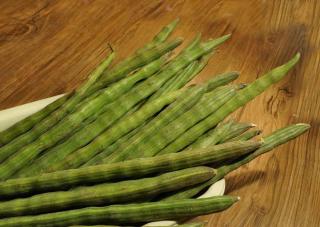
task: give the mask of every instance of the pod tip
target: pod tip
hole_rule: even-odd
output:
[[[217,39],[221,40],[221,43],[227,40],[231,37],[231,32],[230,34],[224,35]]]
[[[228,34],[221,37],[230,38],[231,37],[232,33],[230,33]]]
[[[290,60],[288,61],[286,65],[287,65],[288,68],[290,68],[294,66],[299,60],[301,56],[300,52],[297,52],[295,56]]]
[[[227,35],[222,36],[215,39],[209,39],[209,41],[205,43],[202,44],[202,46],[206,49],[208,49],[208,51],[213,49],[214,48],[215,48],[223,43],[230,38],[231,34],[227,34]]]
[[[258,135],[262,134],[263,131],[260,129],[259,128],[256,132],[256,135]]]
[[[253,123],[251,123],[250,126],[253,127],[257,127],[257,125]]]
[[[242,89],[246,87],[248,85],[245,83],[240,83],[239,85],[239,89]]]
[[[177,37],[176,40],[178,42],[183,42],[184,40],[184,38],[182,37]]]
[[[295,125],[300,126],[301,126],[307,129],[311,128],[311,125],[306,123],[298,123]]]
[[[240,196],[232,196],[232,199],[233,203],[240,201],[241,197],[240,199]]]
[[[239,76],[240,74],[240,72],[236,71],[230,71],[229,73],[230,75]]]
[[[172,29],[174,29],[180,21],[180,18],[179,17],[177,18],[170,23],[167,27],[172,27]]]

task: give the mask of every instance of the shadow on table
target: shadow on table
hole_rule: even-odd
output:
[[[264,171],[242,171],[241,173],[227,177],[226,182],[226,187],[225,194],[227,194],[231,193],[236,190],[238,190],[242,188],[247,187],[260,180],[264,180],[266,176],[266,172]]]

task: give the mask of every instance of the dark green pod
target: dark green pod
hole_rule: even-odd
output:
[[[32,227],[36,226],[57,227],[64,227],[70,225],[92,225],[100,223],[117,224],[115,225],[128,224],[132,224],[173,219],[173,220],[177,219],[193,217],[222,211],[228,208],[238,201],[240,197],[226,196],[217,196],[212,198],[200,199],[189,199],[176,201],[162,202],[153,202],[136,204],[118,205],[114,205],[106,207],[92,207],[74,210],[46,214],[33,216],[29,216],[9,218],[0,220],[0,227]]]
[[[187,198],[191,198],[209,186],[213,184],[221,179],[229,173],[235,170],[241,166],[251,161],[257,157],[275,148],[280,145],[285,143],[293,139],[307,131],[311,126],[307,124],[300,123],[298,124],[294,124],[277,130],[266,137],[264,137],[264,142],[262,146],[253,152],[239,159],[235,160],[231,163],[220,167],[217,170],[217,174],[209,181],[205,183],[173,194],[163,199],[169,201],[174,200],[178,200]]]
[[[206,181],[213,177],[215,173],[214,169],[207,167],[195,167],[167,173],[154,177],[135,180],[122,181],[115,183],[108,183],[76,188],[72,190],[66,191],[51,192],[42,194],[35,195],[31,197],[23,198],[0,202],[0,217],[23,216],[23,215],[45,213],[77,208],[92,206],[100,206],[121,203],[133,202],[139,200],[146,200],[154,197],[162,193],[178,190],[183,188],[201,183]]]
[[[233,158],[242,156],[258,148],[262,142],[248,141],[242,142],[236,141],[214,146],[210,146],[204,149],[198,149],[148,158],[144,158],[110,164],[99,165],[77,169],[64,170],[25,178],[13,179],[8,180],[0,184],[0,198],[18,198],[45,192],[53,191],[66,190],[76,186],[96,184],[131,178],[136,178],[183,169],[198,166],[221,162]]]
[[[224,119],[230,114],[253,99],[264,91],[272,85],[281,80],[294,65],[298,62],[300,58],[300,54],[298,52],[293,58],[283,65],[275,68],[265,74],[242,89],[237,92],[238,93],[219,108],[219,109],[197,124],[193,127],[184,132],[183,134],[172,143],[170,145],[170,149],[166,147],[166,149],[174,151],[182,149],[193,142],[207,131],[215,126]]]

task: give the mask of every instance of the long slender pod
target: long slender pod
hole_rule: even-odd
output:
[[[162,70],[157,77],[162,78],[163,82],[172,76],[191,62],[196,59],[203,55],[208,53],[214,48],[222,43],[227,40],[231,36],[227,35],[217,39],[200,45],[200,46],[196,47],[189,51],[185,51],[185,53],[178,56],[174,59],[168,64]],[[2,175],[2,179],[6,179],[14,174],[17,170],[22,168],[16,164],[14,166],[9,163],[5,165],[0,167],[0,171],[5,170],[0,173],[0,177]],[[31,152],[26,149],[28,153],[27,152],[26,156],[33,156],[32,158],[37,157],[38,153],[37,149],[30,148],[36,151],[35,152]],[[14,160],[17,163],[28,160],[29,159],[22,159],[18,157],[10,160],[13,165]],[[85,150],[90,149],[92,150],[91,147],[89,148],[79,150],[79,153],[83,153]],[[88,157],[88,160],[82,160],[85,162],[80,164],[83,164],[87,161],[92,157],[88,155],[83,155]],[[144,90],[139,90],[137,94],[133,94],[133,96],[139,95],[139,93],[144,92]],[[61,162],[61,168],[66,163],[71,161]],[[99,153],[94,147],[94,149],[98,153],[91,152],[87,154],[91,154],[90,155]],[[92,145],[93,147],[100,143],[98,139],[98,142]],[[99,105],[95,104],[96,109],[99,109]],[[150,87],[154,87],[154,84],[150,84]],[[42,137],[48,134],[48,133],[42,136]],[[106,144],[108,143],[103,143]]]
[[[137,64],[147,60],[142,59],[148,59],[152,58],[151,56],[159,56],[159,53],[163,54],[164,53],[180,44],[182,40],[176,40],[162,47],[163,48],[157,47],[151,49],[153,50],[147,50],[144,56],[137,57],[132,61]],[[0,160],[4,160],[22,146],[34,140],[35,136],[32,135],[38,130],[33,130],[31,134],[29,133],[22,135],[23,138],[19,138],[13,142],[15,142],[16,149],[12,149],[12,147],[8,148],[9,147],[3,148],[7,151],[5,153],[1,147],[0,150]],[[215,40],[214,40],[202,45],[202,46],[193,52],[195,57],[199,57],[203,53],[200,51],[206,51],[210,50],[216,46],[220,44],[230,37],[229,36],[225,36]],[[103,79],[94,85],[90,87],[89,91],[86,91],[85,94],[88,95],[104,86],[108,81],[107,79]],[[116,75],[119,75],[127,70],[121,67],[120,68],[116,68],[111,71],[107,74],[114,75],[110,77],[112,78]],[[56,123],[56,117],[49,118],[50,124],[46,121],[42,121],[45,123],[41,123],[44,129],[48,130],[48,125],[53,125],[52,123]],[[76,103],[74,97],[70,103]],[[68,111],[61,111],[61,110],[57,113],[64,113]],[[37,128],[41,128],[41,126],[37,125]],[[57,119],[61,119],[64,115],[63,116]],[[71,106],[69,105],[63,105],[66,106]],[[187,59],[184,61],[187,62]],[[147,57],[145,56],[149,56],[149,58]],[[40,130],[41,132],[44,130]],[[69,108],[63,108],[68,109]]]
[[[174,78],[175,80],[168,84],[168,88],[166,89],[173,90],[178,89],[183,87],[184,86],[190,81],[198,74],[202,71],[207,64],[212,54],[213,53],[208,53],[210,54],[205,55],[199,60],[197,62],[193,67],[187,68],[185,70],[182,74]]]
[[[162,28],[159,33],[154,36],[151,42],[148,43],[141,48],[136,51],[136,53],[140,53],[155,46],[155,45],[163,42],[167,40],[167,39],[172,33],[176,27],[179,22],[179,19],[176,19],[170,23]]]
[[[242,134],[227,141],[225,142],[232,141],[246,141],[251,139],[261,134],[263,132],[259,129],[254,129],[256,130],[252,130],[245,132]]]
[[[108,183],[89,186],[85,186],[66,191],[50,192],[36,195],[29,197],[0,202],[0,217],[24,216],[22,215],[45,213],[66,210],[72,208],[79,208],[91,206],[103,206],[112,204],[132,202],[139,200],[146,200],[154,197],[162,193],[176,190],[201,183],[206,181],[213,177],[215,173],[214,169],[207,167],[195,167],[162,174],[155,177],[144,178],[135,180],[122,181],[114,183]]]
[[[189,51],[195,47],[200,44],[201,40],[201,33],[198,33],[192,40],[186,48],[185,51]]]
[[[114,53],[113,53],[105,59],[89,76],[88,80],[73,93],[66,101],[61,107],[57,109],[37,124],[29,131],[23,134],[11,141],[11,142],[0,148],[0,163],[7,159],[11,155],[18,151],[21,148],[27,144],[33,141],[50,128],[60,120],[71,111],[74,107],[81,99],[91,85],[96,82],[96,81],[101,75],[104,70],[109,66],[112,61],[114,57]],[[6,134],[12,129],[9,129],[1,133]],[[41,115],[46,111],[44,110],[38,114]],[[20,127],[18,122],[18,125],[13,127]],[[10,137],[9,139],[14,139]]]
[[[45,192],[61,190],[66,190],[78,186],[110,182],[133,178],[134,179],[141,177],[153,175],[203,165],[222,162],[235,157],[240,157],[257,149],[263,143],[254,141],[236,141],[208,147],[206,148],[200,148],[182,152],[148,158],[136,159],[122,162],[85,167],[77,169],[72,169],[43,174],[24,178],[6,180],[0,184],[0,197],[3,199],[23,197]]]
[[[133,76],[124,79],[112,85],[101,94],[90,102],[86,103],[78,110],[70,114],[49,130],[32,143],[26,146],[14,154],[0,165],[0,179],[7,179],[39,155],[44,150],[52,146],[71,132],[87,118],[108,103],[112,102],[124,93],[132,88],[137,82],[158,71],[163,64],[164,60],[160,58],[144,67]],[[0,153],[1,157],[10,154],[11,150],[6,146],[0,148]],[[135,94],[136,97],[139,94]]]
[[[98,90],[107,86],[107,85],[119,80],[143,66],[148,64],[164,55],[165,55],[169,52],[174,49],[182,43],[182,38],[178,38],[166,43],[159,43],[153,46],[153,48],[146,49],[142,51],[142,48],[136,51],[136,53],[120,62],[115,66],[109,70],[105,70],[103,75],[102,80],[95,84],[90,89],[87,93],[88,98],[89,102],[94,97],[90,97],[92,93]]]
[[[105,87],[112,82],[104,76],[100,76],[102,78],[91,86],[86,85],[82,86],[88,89],[85,90],[80,88],[83,92],[78,92],[79,95],[74,95],[70,98],[61,107],[37,124],[33,129],[18,137],[9,143],[10,148],[4,148],[11,151],[4,152],[0,151],[0,162],[4,160],[9,156],[8,153],[12,154],[27,144],[32,142],[37,138],[44,132],[48,130],[69,113],[73,111],[75,106],[78,105],[81,100],[93,94],[100,89]],[[112,78],[120,78],[124,77],[127,73],[148,63],[170,51],[182,43],[182,39],[177,39],[167,43],[163,43],[156,46],[150,50],[147,50],[131,59],[126,65],[121,66],[122,64],[120,63],[110,71]],[[101,72],[105,71],[107,60],[97,68],[94,72]],[[1,155],[3,153],[5,155]]]
[[[101,80],[94,84],[89,90],[86,95],[86,99],[83,101],[90,101],[95,98],[94,94],[97,90],[99,92],[103,88],[104,88],[110,84],[121,79],[126,76],[130,73],[162,57],[167,55],[170,51],[174,49],[182,43],[182,38],[178,38],[166,43],[161,43],[156,45],[152,48],[150,50],[146,50],[134,55],[127,58],[119,63],[111,69],[104,72],[108,76],[103,75]],[[109,77],[107,77],[110,76],[110,80]]]
[[[182,38],[177,38],[172,41],[165,43],[161,43],[156,45],[152,48],[144,51],[140,53],[134,55],[127,60],[125,60],[117,64],[116,66],[109,70],[104,71],[103,75],[102,75],[100,80],[92,86],[88,92],[88,95],[106,86],[106,85],[118,80],[124,77],[129,73],[159,58],[174,49],[182,43]]]
[[[109,159],[115,158],[116,156],[120,156],[129,151],[138,144],[147,140],[147,138],[157,130],[162,127],[166,125],[170,122],[189,109],[201,98],[205,91],[205,87],[201,86],[191,88],[187,89],[176,101],[171,104],[154,118],[145,125],[140,128],[138,132],[126,141],[121,142],[118,146],[113,149],[109,147],[94,158],[98,163],[102,163]]]
[[[159,96],[168,92],[178,89],[182,87],[191,79],[188,78],[195,76],[201,67],[196,60],[188,66],[178,75],[172,78],[168,81],[159,89],[154,94],[159,94],[156,96]],[[138,141],[135,139],[137,136],[141,137],[141,133],[146,135],[146,131],[150,131],[151,130],[146,130],[145,125],[141,125],[141,126],[132,132],[120,139],[90,160],[83,165],[84,166],[94,165],[102,162],[103,159],[108,157],[111,154],[117,150],[120,146],[123,147],[123,144],[127,144],[132,145],[129,141]],[[192,102],[189,102],[181,108],[186,110]],[[157,127],[154,120],[148,125],[152,124],[152,129]],[[147,103],[154,99],[155,95],[152,95],[147,101]],[[137,133],[140,132],[140,134],[131,139],[130,138]],[[176,77],[178,77],[180,81],[175,81]],[[173,116],[170,116],[171,120],[174,120]],[[145,122],[146,125],[149,122]]]
[[[221,87],[209,93],[205,94],[199,102],[189,110],[170,123],[164,127],[160,129],[153,135],[148,138],[148,142],[144,143],[140,143],[137,147],[124,156],[115,158],[117,159],[108,160],[108,164],[109,163],[130,159],[141,157],[148,157],[156,155],[158,152],[175,139],[182,134],[189,128],[216,110],[236,94],[237,85],[231,85],[229,86]]]
[[[60,160],[54,163],[49,167],[46,168],[46,170],[53,171],[65,169],[75,168],[79,167],[104,150],[122,136],[134,129],[138,127],[155,114],[161,110],[164,106],[168,105],[174,101],[183,91],[175,91],[157,99],[147,105],[143,106],[142,108],[118,122],[113,126],[105,131],[97,137],[88,145],[64,157],[64,159],[59,158]]]
[[[18,136],[24,133],[30,129],[39,122],[51,113],[56,110],[61,106],[67,101],[67,99],[71,97],[73,93],[72,92],[68,94],[67,94],[48,105],[39,111],[31,115],[16,123],[7,129],[3,131],[0,132],[0,147],[8,143]]]
[[[141,132],[141,127],[138,127],[125,135],[106,148],[97,155],[92,158],[81,166],[81,167],[85,167],[89,166],[96,165],[103,163],[103,159],[107,158],[110,154],[114,153],[118,148],[130,140],[131,140],[131,136],[132,137],[138,133]]]
[[[179,87],[176,88],[174,87],[169,86],[177,81],[175,80],[185,74],[189,74],[193,72],[197,66],[198,65],[198,61],[197,60],[195,61],[190,63],[187,67],[183,69],[179,72],[173,77],[169,80],[160,88],[150,97],[148,98],[147,102],[152,102],[150,101],[154,100],[159,97],[165,93],[169,91],[175,90],[181,88]]]
[[[40,122],[52,113],[53,117],[46,119],[46,121],[40,125],[45,125],[41,127],[37,125],[36,126],[38,134],[45,131],[47,125],[54,125],[48,120],[54,118],[53,120],[60,119],[66,114],[68,110],[72,109],[76,104],[83,96],[87,92],[88,88],[94,84],[98,80],[102,74],[104,70],[106,70],[113,60],[116,54],[111,53],[107,58],[103,60],[95,70],[88,76],[88,80],[84,83],[77,89],[73,92],[65,96],[60,98],[51,104],[50,104],[43,109],[10,127],[7,130],[0,132],[0,145],[7,144],[15,138],[20,135],[32,128],[36,123]],[[4,160],[6,157],[4,158],[0,156],[0,162]],[[22,145],[18,146],[14,149],[19,149]],[[59,106],[63,106],[61,110],[59,110]]]
[[[193,197],[203,190],[221,179],[229,173],[237,169],[241,166],[251,161],[257,157],[275,148],[280,145],[285,143],[297,137],[307,131],[310,127],[310,125],[302,123],[297,123],[299,124],[294,124],[277,130],[264,138],[264,142],[261,147],[254,151],[254,152],[243,157],[230,164],[222,166],[218,168],[216,176],[207,182],[198,186],[178,192],[167,197],[162,200],[168,201],[177,200]]]
[[[226,85],[234,80],[235,80],[239,77],[239,73],[237,72],[228,72],[226,73],[218,74],[208,81],[207,85],[208,87],[208,91],[210,91],[220,86]]]
[[[109,70],[105,70],[103,76],[102,74],[101,79],[91,86],[86,93],[87,100],[92,101],[91,95],[112,83],[121,79],[126,76],[131,72],[151,63],[162,57],[172,50],[174,49],[182,43],[182,38],[178,38],[166,43],[161,43],[149,50],[147,50],[128,58],[118,64]]]
[[[97,120],[81,129],[64,142],[49,150],[32,165],[21,169],[16,176],[20,177],[25,176],[30,176],[41,173],[45,171],[53,171],[63,167],[68,167],[64,165],[70,162],[65,158],[73,152],[94,140],[93,144],[89,144],[81,150],[88,150],[87,146],[91,148],[95,145],[100,148],[102,143],[110,145],[114,141],[132,130],[158,112],[165,106],[174,101],[183,91],[176,91],[160,98],[142,107],[142,108],[114,124],[111,128],[107,129],[110,125],[126,113],[134,105],[154,91],[166,80],[155,75],[139,85],[117,100],[109,105],[108,110],[97,119]],[[76,162],[74,158],[71,163]],[[47,166],[49,162],[51,166]],[[95,151],[99,151],[97,148]]]
[[[204,68],[208,61],[211,54],[212,53],[209,53],[201,57],[201,61],[195,60],[196,61],[190,63],[187,67],[178,72],[176,76],[173,77],[169,80],[151,96],[148,100],[148,102],[149,102],[157,98],[163,94],[167,92],[175,90],[181,88],[185,85]],[[179,55],[185,54],[186,52],[190,51],[196,47],[200,45],[200,41],[201,37],[200,35],[197,35],[191,43],[184,49],[183,49]]]
[[[275,83],[281,80],[293,66],[297,63],[300,58],[300,54],[298,53],[289,61],[285,64],[276,68],[275,68],[253,82],[238,92],[235,96],[205,119],[194,126],[187,131],[181,136],[174,141],[170,146],[175,147],[175,150],[180,150],[195,141],[198,137],[202,135],[208,130],[216,125],[224,119],[231,113],[240,107],[244,105],[267,89],[269,87]]]
[[[229,140],[240,135],[245,132],[251,128],[255,127],[256,125],[251,123],[245,122],[235,122],[230,128],[226,135],[218,142],[220,143],[224,143],[224,142]]]
[[[218,144],[224,136],[225,135],[227,134],[234,122],[233,120],[229,120],[229,121],[219,123],[216,127],[210,130],[201,136],[193,143],[186,148],[186,150],[197,148],[205,148],[209,146]]]
[[[220,87],[213,91],[204,95],[200,102],[191,109],[172,122],[162,129],[159,130],[159,132],[148,139],[148,143],[142,143],[137,149],[130,152],[127,158],[130,159],[140,157],[148,157],[156,155],[161,150],[191,127],[196,124],[203,119],[216,110],[234,96],[238,87],[237,85],[229,85],[231,86]]]
[[[168,64],[164,68],[157,77],[163,78],[161,77],[168,78],[174,75],[181,69],[188,65],[192,61],[209,52],[218,45],[222,43],[228,39],[230,35],[226,35],[215,40],[210,41],[192,49],[193,50],[187,51],[183,54],[179,55]],[[65,160],[60,163],[59,168],[64,166],[72,168],[77,167],[83,164],[88,161],[92,158],[99,153],[113,142],[112,139],[108,141],[108,138],[112,138],[107,134],[103,134],[105,135],[99,137],[92,143],[88,146],[73,153]]]
[[[103,159],[100,160],[100,163],[104,163],[115,162],[122,159],[127,156],[129,152],[136,148],[139,144],[147,142],[149,137],[153,134],[158,130],[173,121],[182,114],[196,104],[196,103],[202,96],[206,89],[202,86],[197,86],[186,91],[185,96],[182,96],[163,111],[140,130],[140,132],[135,135],[127,141],[122,144],[111,154]]]
[[[200,61],[194,61],[188,66],[184,69],[177,73],[177,75],[171,78],[148,99],[145,104],[164,94],[181,88],[189,82],[193,78],[204,68],[207,63],[209,59],[209,55],[212,53],[209,53],[201,57]],[[86,165],[90,165],[98,162],[105,158],[119,147],[120,144],[127,140],[133,135],[144,127],[142,124],[133,134],[127,135],[119,141],[109,147],[103,152],[98,155],[91,161]],[[190,44],[183,50],[181,54],[191,50],[191,49],[200,44],[201,36],[199,33]],[[184,109],[188,108],[189,105],[186,105]]]
[[[179,21],[179,18],[176,19],[161,29],[161,31],[153,38],[152,42],[155,43],[160,43],[165,41],[170,35],[176,27],[180,20]]]
[[[104,77],[110,76],[112,81],[121,79],[127,74],[152,61],[158,58],[165,53],[170,51],[175,48],[174,46],[175,44],[166,51],[167,47],[163,44],[171,34],[174,30],[179,21],[178,18],[172,22],[161,29],[160,32],[155,35],[151,41],[144,45],[144,47],[140,48],[132,55],[123,60],[111,69],[104,72]],[[148,53],[152,49],[156,51],[159,51],[160,55],[155,55]],[[147,59],[149,55],[151,59]]]
[[[177,40],[170,42],[166,44],[162,44],[167,38],[173,30],[175,22],[173,22],[171,26],[167,26],[171,29],[163,29],[158,35],[154,36],[157,41],[158,45],[153,46],[150,50],[140,51],[136,54],[126,59],[118,64],[110,71],[106,70],[107,76],[102,77],[109,77],[110,74],[113,80],[119,79],[123,77],[128,73],[144,65],[149,63],[175,48],[175,47],[181,43],[181,40]],[[13,126],[6,130],[0,133],[0,145],[7,144],[18,136],[26,132],[42,120],[46,118],[49,114],[55,110],[57,110],[58,106],[64,106],[61,111],[59,109],[60,114],[54,113],[60,117],[55,116],[56,119],[61,119],[65,114],[60,113],[65,109],[72,109],[75,104],[77,104],[77,101],[67,101],[72,104],[65,104],[66,100],[66,97],[63,97],[54,103],[48,105],[48,107],[40,111],[17,123]],[[104,82],[95,87],[95,89],[90,89],[90,93],[93,93],[101,88],[106,86],[108,82],[108,79],[104,79]],[[55,123],[49,124],[45,123],[47,128],[43,129],[45,131]],[[114,58],[113,53],[109,58]],[[89,86],[84,85],[85,88]],[[105,67],[104,71],[108,67]],[[71,99],[77,99],[76,97]],[[25,145],[28,141],[24,143]],[[150,57],[150,59],[146,58]]]
[[[206,139],[198,141],[198,146],[204,147],[205,145],[210,144],[214,145],[217,142],[222,143],[231,138],[235,137],[239,135],[250,128],[254,127],[254,125],[250,123],[245,123],[233,122],[233,123],[226,125],[228,126],[224,126],[218,130],[214,130]],[[178,139],[160,151],[158,154],[159,155],[178,152],[182,150],[188,146],[190,140],[179,140],[179,137]],[[202,122],[198,122],[200,123],[196,124],[191,128],[186,133],[191,136],[192,135],[188,132],[193,130],[193,129],[198,127],[198,124],[202,124]],[[185,134],[182,134],[180,137],[185,137]],[[175,142],[178,140],[182,142],[181,143]],[[226,130],[226,127],[228,127],[228,130]],[[206,119],[202,120],[205,121]]]
[[[170,79],[160,88],[144,103],[141,103],[144,105],[153,100],[157,97],[171,91],[176,90],[182,87],[190,80],[189,78],[194,76],[201,70],[200,68],[204,67],[204,64],[199,64],[198,61],[194,61],[188,66],[175,76]],[[140,132],[145,134],[145,125],[149,122],[145,122],[145,123],[123,137],[118,140],[113,144],[108,147],[102,152],[97,155],[91,159],[82,166],[94,165],[102,162],[102,158],[103,159],[107,157],[118,149],[123,144],[128,144],[132,136],[136,134],[140,131]],[[182,108],[186,109],[190,105],[186,105]],[[176,78],[179,78],[179,81],[176,81]],[[151,127],[155,128],[155,124]],[[186,48],[188,49],[190,47],[190,46]],[[133,112],[137,110],[131,111]]]
[[[84,224],[88,225],[101,223],[116,224],[131,224],[165,220],[186,218],[223,211],[231,206],[240,199],[239,197],[227,196],[216,196],[216,197],[201,199],[189,199],[177,201],[161,202],[154,202],[134,204],[117,205],[113,205],[105,207],[92,207],[67,211],[46,214],[33,216],[29,216],[9,218],[0,220],[0,227],[31,227],[36,226],[59,227],[64,227],[70,225]]]

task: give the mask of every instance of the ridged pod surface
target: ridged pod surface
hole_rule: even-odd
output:
[[[151,59],[147,59],[143,56],[147,55],[146,50],[151,48],[139,48],[134,55],[129,57],[116,65],[111,71],[113,75],[113,80],[118,80],[127,74],[146,64],[147,64],[156,59],[175,48],[181,42],[173,42],[163,45],[158,45],[166,41],[175,28],[179,20],[177,19],[172,22],[168,25],[161,29],[161,31],[155,36],[151,42],[144,46],[154,47],[154,55],[150,55]],[[65,105],[66,100],[71,97],[75,93],[71,92],[66,96],[60,98],[43,109],[28,117],[12,126],[6,130],[0,133],[0,146],[8,143],[18,136],[24,133],[30,129],[50,114],[61,106]],[[88,84],[91,86],[93,84],[89,75],[89,79],[84,86],[89,87]],[[111,61],[114,57],[114,54],[112,54],[107,61]],[[105,63],[101,65],[105,67],[103,70],[107,68]],[[103,77],[107,77],[109,73],[107,69],[107,75]],[[101,77],[97,76],[97,80]],[[49,128],[49,124],[45,125]],[[68,103],[66,106],[71,106]],[[125,70],[121,70],[122,67]],[[108,85],[105,84],[104,87]],[[44,131],[47,129],[43,129]]]
[[[13,179],[8,180],[0,184],[0,198],[16,198],[31,195],[38,193],[61,190],[66,190],[76,186],[88,185],[126,179],[131,178],[135,178],[172,171],[203,165],[215,163],[242,156],[261,146],[261,142],[250,141],[240,142],[236,141],[214,146],[210,146],[204,149],[196,149],[184,152],[176,153],[148,158],[137,159],[111,164],[107,164],[68,170],[54,172],[25,178]]]
[[[7,158],[16,153],[22,148],[38,138],[44,133],[48,130],[54,126],[69,113],[73,110],[76,105],[82,100],[87,91],[94,82],[100,77],[102,73],[110,64],[114,58],[114,54],[112,54],[104,60],[89,76],[88,80],[82,85],[74,92],[70,96],[62,106],[54,111],[48,116],[43,119],[35,125],[32,129],[21,135],[15,138],[10,142],[0,148],[0,163],[3,163]],[[6,134],[8,137],[9,133],[12,129],[12,133],[15,133],[19,127],[23,127],[25,126],[20,126],[19,122],[17,125],[1,133],[2,134]],[[45,109],[42,112],[37,115],[41,115],[45,113]],[[32,116],[29,117],[32,118]]]
[[[283,65],[273,69],[250,84],[244,88],[238,91],[236,95],[205,119],[194,126],[187,131],[181,136],[169,145],[176,148],[173,150],[180,150],[193,142],[207,131],[215,126],[224,119],[235,110],[244,105],[260,94],[272,85],[281,80],[294,65],[298,62],[300,58],[300,54],[298,53],[289,61]]]
[[[158,152],[183,133],[198,122],[209,115],[216,110],[236,94],[237,86],[233,85],[231,86],[220,87],[204,95],[200,101],[188,111],[183,114],[166,126],[160,129],[157,133],[153,135],[148,139],[148,143],[143,143],[135,149],[130,151],[126,156],[111,160],[110,159],[108,163],[120,161],[128,159],[132,159],[140,157],[146,157],[155,156]]]
[[[91,143],[84,147],[80,149],[75,151],[59,161],[54,163],[47,169],[52,172],[53,171],[65,169],[77,168],[82,165],[101,152],[120,138],[132,130],[138,127],[151,117],[161,110],[164,106],[168,105],[176,100],[178,96],[182,94],[182,91],[174,91],[157,99],[142,107],[137,111],[121,120],[117,122],[111,127],[103,132],[94,139]]]
[[[27,227],[32,226],[63,227],[70,225],[84,224],[91,225],[97,224],[102,222],[112,224],[130,224],[171,219],[178,219],[191,217],[223,211],[231,206],[240,199],[238,197],[228,196],[217,196],[212,198],[200,199],[190,199],[168,202],[153,202],[136,204],[120,205],[113,205],[106,207],[93,207],[67,211],[33,216],[28,216],[3,219],[0,220],[0,227],[18,227],[22,226]]]
[[[76,188],[72,190],[66,191],[51,192],[18,199],[0,202],[0,217],[24,216],[22,215],[45,213],[59,211],[70,209],[92,206],[100,206],[121,203],[125,203],[140,200],[146,200],[154,197],[162,193],[178,190],[190,186],[195,185],[208,180],[213,177],[215,173],[214,169],[207,167],[195,167],[167,173],[155,177],[145,178],[134,180],[122,181],[114,183],[108,183]]]
[[[66,136],[82,123],[87,118],[93,114],[105,105],[113,101],[129,90],[140,80],[158,71],[162,65],[164,60],[159,59],[142,68],[134,77],[128,77],[111,86],[94,99],[84,105],[80,106],[78,110],[68,115],[57,124],[45,133],[40,136],[37,140],[24,147],[13,155],[0,165],[0,179],[4,180],[7,179],[31,161],[32,161],[44,150],[54,145]],[[6,147],[6,146],[0,148],[0,154],[3,155],[3,152]]]
[[[183,199],[187,198],[191,198],[209,186],[213,184],[221,179],[229,173],[235,170],[241,166],[251,161],[257,157],[275,148],[280,145],[285,143],[293,139],[306,132],[310,127],[310,125],[302,123],[297,123],[299,124],[294,124],[277,130],[269,135],[263,138],[264,142],[262,146],[253,152],[241,158],[236,160],[232,163],[227,165],[222,166],[217,169],[217,173],[212,179],[205,183],[189,189],[183,190],[166,197],[162,200],[170,201]]]
[[[201,98],[205,91],[205,88],[201,86],[191,88],[187,89],[176,101],[172,103],[166,108],[162,111],[145,125],[140,128],[138,132],[131,136],[127,140],[121,141],[117,141],[114,143],[120,143],[113,149],[109,147],[98,155],[93,158],[97,161],[90,161],[96,164],[98,163],[102,163],[106,160],[119,155],[126,152],[131,149],[139,143],[146,141],[148,137],[152,134],[159,128],[163,127],[183,113],[189,109]]]

